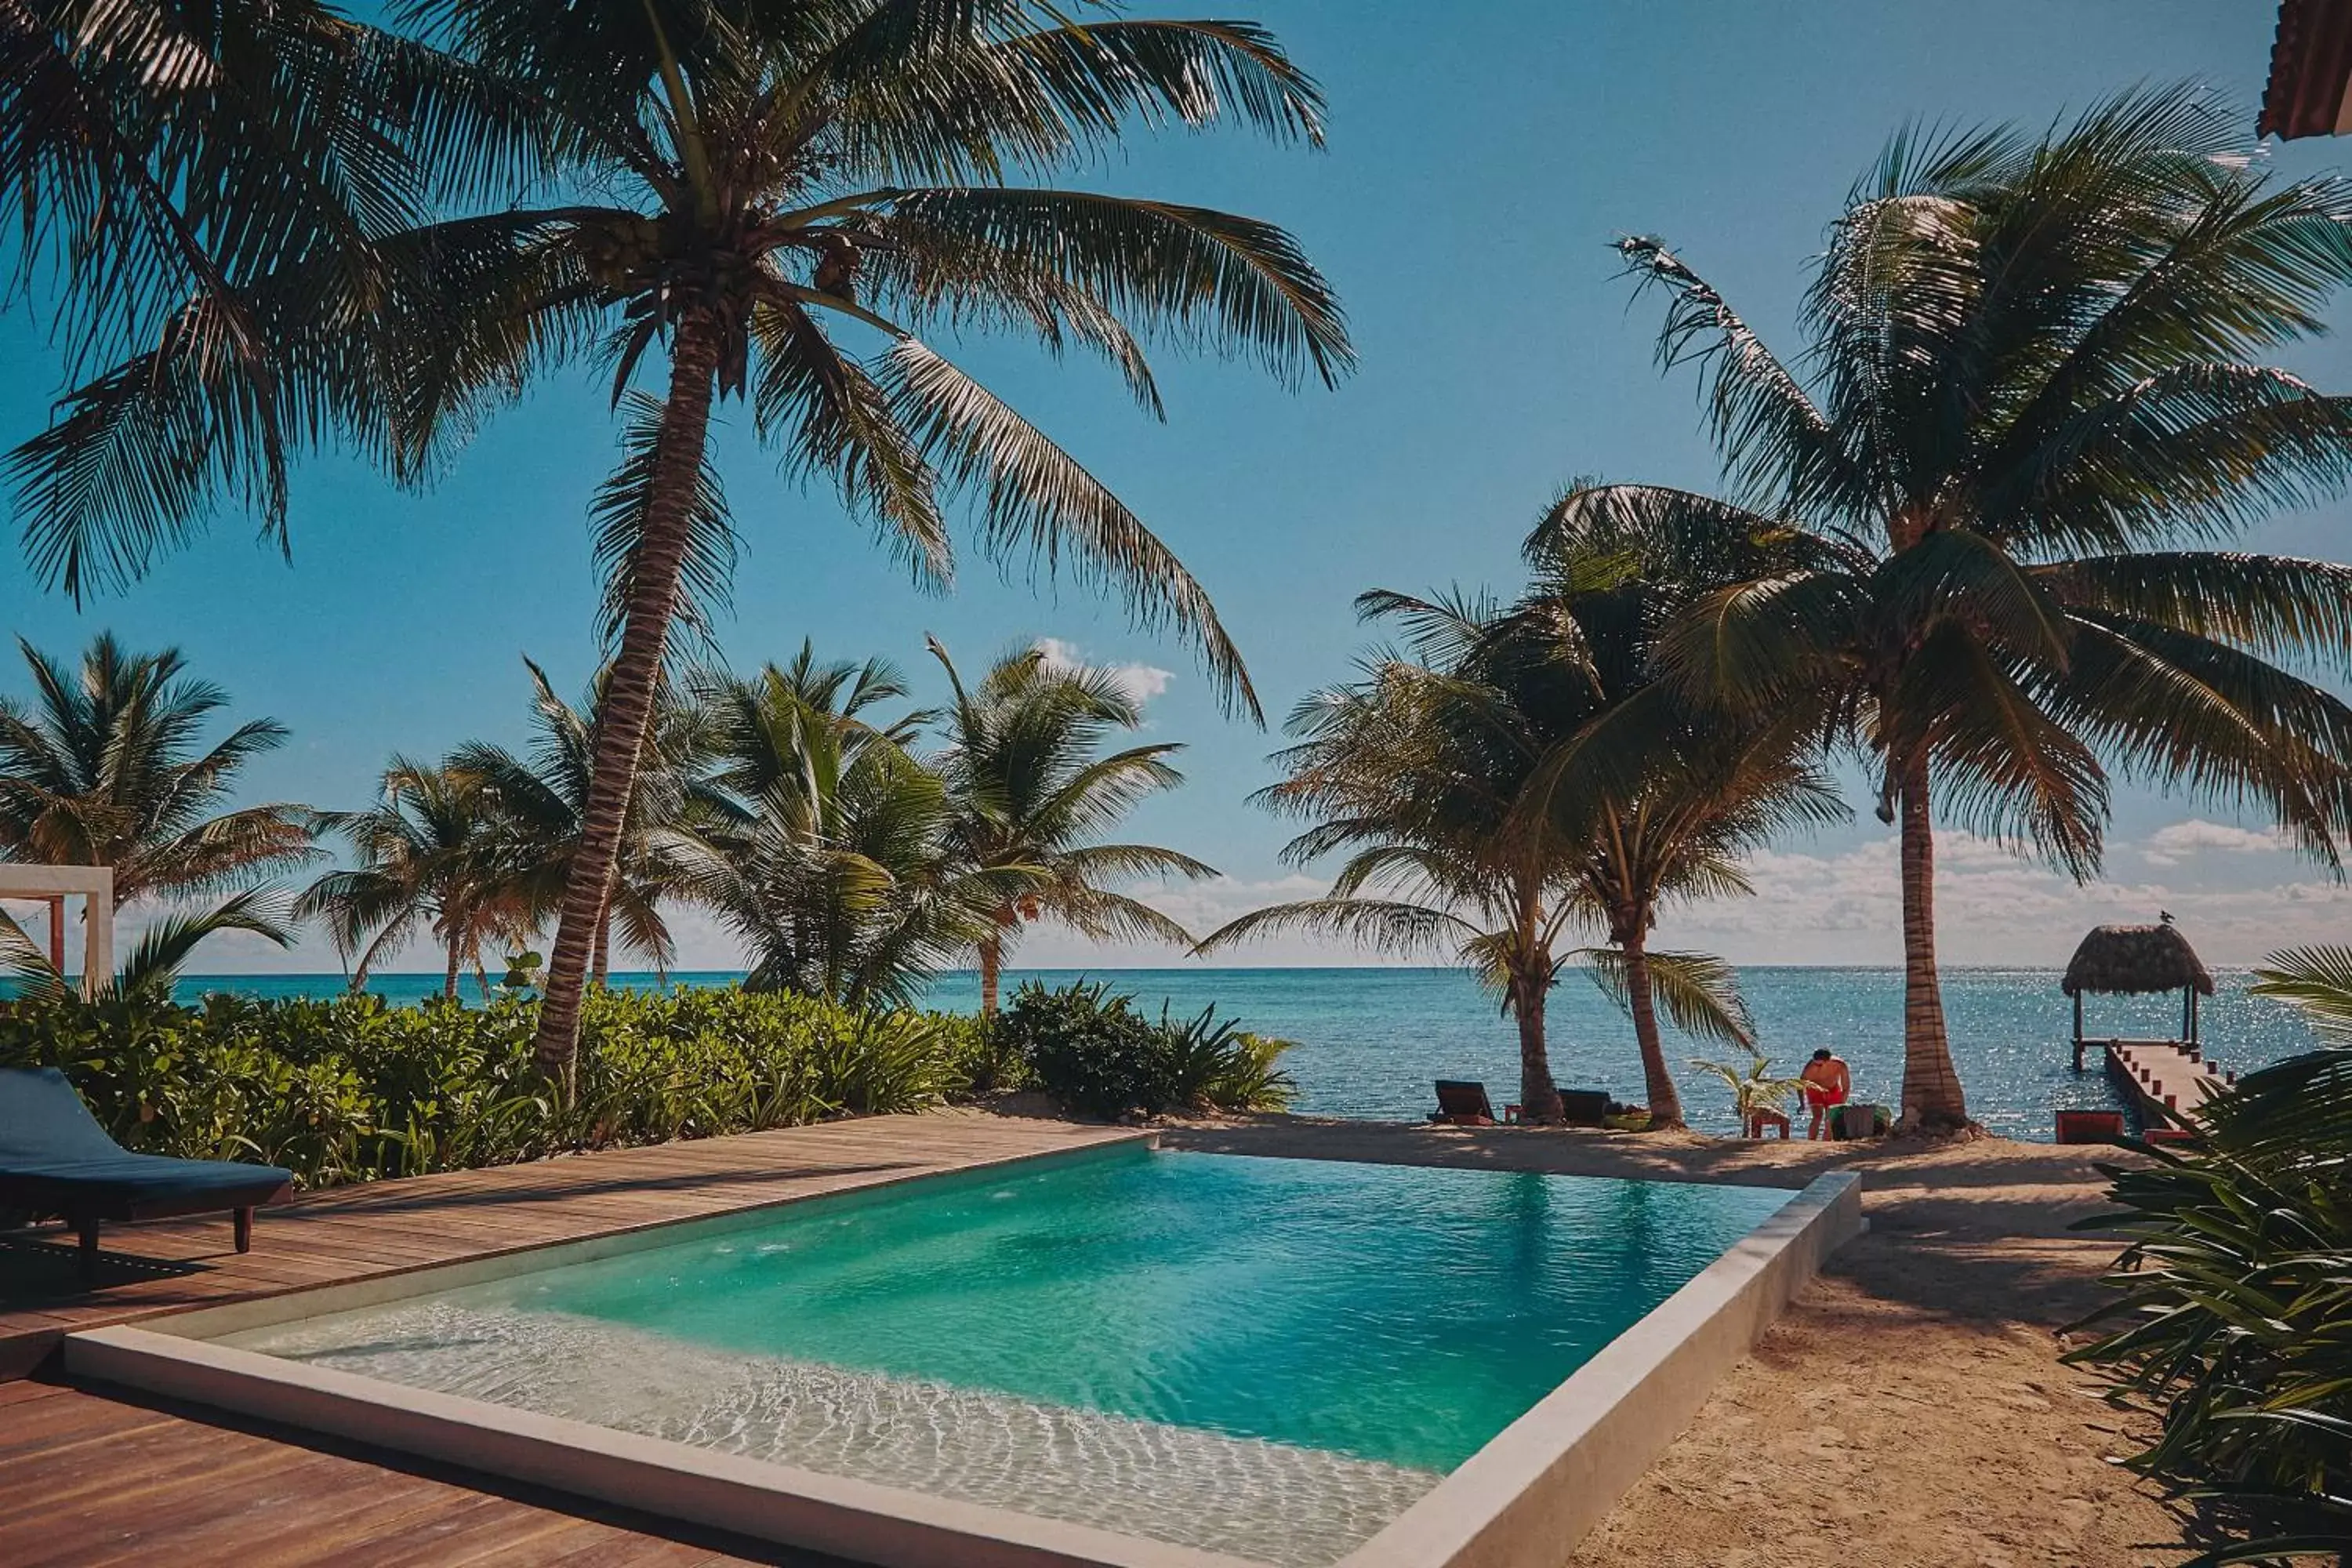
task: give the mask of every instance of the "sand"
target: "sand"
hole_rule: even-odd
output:
[[[2136,1446],[2083,1375],[2059,1363],[2062,1328],[2102,1300],[2095,1279],[2117,1250],[2114,1242],[2068,1233],[2069,1222],[2099,1209],[2104,1180],[2093,1167],[2115,1151],[2008,1142],[1825,1144],[1510,1129],[1475,1131],[1276,1117],[1171,1128],[1170,1146],[1293,1156],[1401,1160],[1479,1167],[1800,1185],[1825,1169],[1862,1172],[1871,1231],[1838,1255],[1570,1561],[1580,1568],[1769,1568],[1868,1563],[1891,1568],[2006,1568],[2032,1564],[2125,1568],[2179,1563],[2180,1532],[2152,1490],[2110,1460]]]

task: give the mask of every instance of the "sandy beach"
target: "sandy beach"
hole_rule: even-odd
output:
[[[2042,1563],[2123,1568],[2178,1561],[2179,1531],[2151,1489],[2109,1460],[2135,1446],[2084,1378],[2059,1363],[2063,1328],[2100,1300],[2096,1279],[2117,1247],[2066,1227],[2101,1207],[2098,1163],[2115,1151],[1985,1140],[1958,1143],[1745,1143],[1692,1136],[1439,1129],[1275,1117],[1171,1128],[1167,1145],[1237,1153],[1397,1161],[1480,1168],[1799,1185],[1827,1169],[1862,1173],[1870,1233],[1845,1247],[1710,1398],[1701,1413],[1570,1561],[1580,1568],[1635,1563],[1664,1568],[1753,1568],[1870,1563],[1890,1568],[2000,1568]]]

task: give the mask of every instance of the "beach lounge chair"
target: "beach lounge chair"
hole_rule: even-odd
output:
[[[1603,1090],[1560,1089],[1563,1124],[1573,1127],[1600,1127],[1604,1125],[1611,1110],[1610,1097]]]
[[[1434,1082],[1439,1109],[1429,1118],[1433,1122],[1458,1126],[1494,1126],[1518,1120],[1521,1109],[1518,1105],[1507,1105],[1504,1117],[1498,1121],[1482,1082],[1438,1079]]]
[[[233,1215],[236,1250],[249,1251],[253,1209],[283,1197],[293,1180],[289,1171],[264,1165],[146,1155],[123,1150],[97,1122],[64,1075],[54,1068],[0,1068],[0,1206],[64,1216],[78,1231],[81,1268],[86,1279],[96,1268],[100,1225],[228,1211]]]

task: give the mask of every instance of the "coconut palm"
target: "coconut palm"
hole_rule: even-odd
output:
[[[1530,1121],[1557,1121],[1561,1106],[1549,1065],[1545,1006],[1581,913],[1567,874],[1576,849],[1533,799],[1546,752],[1567,733],[1556,724],[1560,712],[1581,713],[1570,676],[1539,660],[1482,667],[1476,656],[1499,612],[1490,602],[1370,594],[1358,601],[1368,615],[1399,618],[1408,634],[1404,649],[1376,649],[1361,661],[1361,679],[1310,695],[1293,713],[1286,728],[1299,742],[1274,759],[1288,776],[1253,797],[1271,809],[1311,823],[1283,849],[1285,859],[1302,866],[1335,850],[1350,850],[1326,897],[1270,907],[1239,917],[1201,941],[1202,953],[1272,931],[1302,930],[1330,933],[1399,957],[1446,948],[1496,993],[1516,1024],[1520,1046],[1522,1114]]]
[[[346,962],[357,957],[349,985],[362,992],[377,960],[421,932],[429,932],[446,956],[444,995],[456,997],[461,971],[470,965],[488,994],[483,946],[493,940],[522,940],[531,927],[529,899],[507,872],[494,802],[475,775],[451,767],[426,766],[395,755],[382,774],[379,804],[361,811],[318,813],[319,829],[346,837],[359,864],[328,873],[310,885],[295,906],[299,917],[321,919]]]
[[[601,676],[586,704],[576,708],[557,695],[541,666],[525,658],[533,687],[533,738],[527,756],[480,741],[459,746],[444,765],[484,792],[492,821],[489,857],[534,925],[555,915],[581,837],[603,682]],[[691,704],[665,697],[657,705],[614,864],[614,885],[593,950],[592,978],[601,985],[607,976],[613,929],[617,924],[622,943],[662,972],[675,958],[675,945],[660,906],[679,890],[673,869],[654,847],[656,832],[689,826],[693,814],[709,804],[699,781],[705,752],[698,712]]]
[[[1477,658],[1492,667],[1554,668],[1554,727],[1563,732],[1543,757],[1522,808],[1543,811],[1570,848],[1563,875],[1570,894],[1606,940],[1576,954],[1632,1017],[1654,1126],[1682,1126],[1683,1110],[1660,1035],[1659,1005],[1681,1030],[1750,1047],[1753,1030],[1729,967],[1707,953],[1653,951],[1649,938],[1664,904],[1752,892],[1740,863],[1745,855],[1789,831],[1843,818],[1843,806],[1808,754],[1810,735],[1783,721],[1748,721],[1694,705],[1673,683],[1659,681],[1654,655],[1656,634],[1696,598],[1720,585],[1727,562],[1645,562],[1622,533],[1622,517],[1586,502],[1587,487],[1572,489],[1548,512],[1526,545],[1535,581],[1521,600],[1478,639]]]
[[[1139,900],[1099,885],[1107,879],[1214,876],[1213,868],[1178,851],[1150,845],[1097,842],[1145,797],[1180,785],[1183,777],[1168,761],[1183,747],[1162,742],[1100,754],[1107,737],[1142,723],[1141,704],[1113,670],[1054,662],[1042,647],[1021,650],[997,660],[976,687],[967,687],[945,648],[934,638],[926,643],[948,674],[953,700],[943,715],[948,744],[937,761],[947,783],[953,816],[952,852],[976,869],[1016,868],[1043,874],[1033,888],[999,904],[977,949],[983,1016],[996,1015],[1001,966],[1025,923],[1053,918],[1096,940],[1146,938],[1190,946],[1193,939],[1179,923]]]
[[[2352,813],[2352,708],[2276,661],[2352,653],[2352,567],[2197,548],[2271,510],[2337,493],[2352,472],[2352,405],[2262,362],[2272,350],[2320,330],[2319,305],[2352,274],[2352,185],[2336,177],[2277,184],[2231,114],[2189,89],[2126,94],[2041,138],[2000,128],[1942,140],[1899,136],[1852,194],[1805,303],[1803,359],[1779,359],[1691,265],[1651,237],[1621,243],[1631,270],[1669,298],[1660,355],[1709,366],[1712,426],[1733,492],[1727,501],[1643,486],[1591,492],[1585,503],[1642,516],[1661,558],[1770,557],[1765,567],[1708,595],[1663,640],[1661,658],[1691,694],[1734,710],[1802,715],[1876,771],[1879,816],[1899,828],[1906,975],[1904,1112],[1912,1124],[1964,1124],[1966,1100],[1949,1055],[1934,954],[1933,834],[1943,820],[2021,842],[2080,879],[2100,863],[2111,764],[2131,777],[2273,810],[2306,847],[2334,864]]]
[[[73,669],[18,639],[35,694],[30,704],[0,696],[0,858],[25,863],[110,867],[117,903],[217,892],[303,862],[313,855],[307,809],[282,802],[224,810],[247,764],[285,742],[286,729],[268,718],[247,721],[199,752],[201,732],[229,701],[222,689],[192,677],[178,649],[133,655],[109,635],[99,636]]]
[[[714,783],[731,805],[695,828],[656,833],[656,848],[676,868],[682,889],[718,915],[746,947],[751,989],[788,989],[862,1005],[910,1004],[931,976],[990,933],[992,914],[1004,899],[1042,879],[1024,867],[974,870],[951,852],[952,817],[946,784],[903,744],[920,714],[879,726],[864,716],[875,704],[904,694],[903,681],[884,663],[820,665],[806,648],[792,667],[768,667],[752,679],[706,678],[701,689],[713,741]]]
[[[1007,184],[1109,141],[1129,122],[1205,124],[1229,115],[1284,138],[1320,137],[1320,98],[1269,36],[1250,23],[1068,18],[1041,0],[852,0],[776,10],[725,0],[590,0],[589,4],[419,0],[413,12],[459,55],[518,83],[555,118],[567,159],[551,205],[479,213],[385,243],[436,284],[389,302],[387,333],[415,351],[400,384],[401,439],[421,453],[446,445],[550,363],[605,353],[620,392],[656,346],[667,347],[666,391],[648,445],[621,637],[611,668],[582,841],[553,946],[536,1049],[549,1071],[567,1071],[575,1047],[579,1000],[709,475],[704,461],[715,403],[740,395],[795,476],[825,478],[929,579],[951,563],[946,502],[970,495],[990,550],[1029,552],[1122,586],[1141,620],[1171,623],[1195,641],[1226,694],[1250,707],[1245,673],[1205,594],[1164,544],[1078,463],[919,336],[930,328],[1001,327],[1104,353],[1149,409],[1160,405],[1140,341],[1152,336],[1255,355],[1281,374],[1336,376],[1350,354],[1331,291],[1289,237],[1267,224],[1176,204]]]
[[[328,436],[390,459],[389,413],[363,356],[380,348],[373,308],[388,282],[375,238],[428,221],[445,193],[541,166],[530,101],[477,68],[311,0],[123,5],[102,0],[19,0],[0,10],[0,203],[20,215],[16,274],[53,298],[45,322],[75,379],[104,370],[63,399],[52,426],[13,454],[18,516],[35,569],[77,595],[139,574],[161,547],[190,532],[218,499],[234,499],[261,511],[265,532],[284,541],[289,451]]]

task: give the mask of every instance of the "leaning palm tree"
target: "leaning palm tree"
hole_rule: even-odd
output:
[[[1239,917],[1201,941],[1204,953],[1268,931],[1300,930],[1328,933],[1399,956],[1447,949],[1499,996],[1519,1036],[1522,1114],[1531,1121],[1556,1121],[1561,1112],[1545,1033],[1547,1002],[1582,914],[1568,876],[1576,846],[1555,831],[1549,814],[1530,805],[1547,751],[1561,738],[1554,669],[1541,665],[1481,666],[1476,655],[1498,612],[1486,601],[1426,601],[1375,593],[1358,601],[1368,615],[1401,617],[1410,632],[1405,650],[1378,649],[1364,659],[1360,679],[1311,695],[1294,711],[1287,729],[1299,742],[1275,759],[1288,775],[1255,797],[1272,810],[1310,822],[1283,850],[1285,859],[1302,866],[1335,850],[1350,850],[1326,897],[1270,907]]]
[[[457,996],[461,971],[470,964],[488,994],[483,947],[494,939],[519,940],[530,934],[530,905],[505,871],[492,801],[475,777],[454,768],[425,766],[394,755],[382,775],[379,803],[362,811],[318,813],[319,829],[346,837],[359,864],[328,873],[308,888],[295,906],[298,917],[320,919],[346,962],[357,959],[349,984],[354,993],[362,991],[378,959],[421,933],[429,933],[446,955],[444,995]]]
[[[910,1004],[934,974],[992,931],[992,911],[1006,899],[1043,881],[1028,868],[972,868],[955,851],[948,785],[905,747],[903,725],[877,726],[860,715],[905,689],[886,665],[819,665],[806,649],[798,662],[747,679],[706,677],[700,694],[710,716],[715,784],[730,804],[693,828],[656,833],[656,848],[676,869],[683,890],[712,910],[745,945],[751,989],[788,989],[861,1005]]]
[[[500,878],[534,924],[554,917],[580,844],[604,682],[601,676],[586,704],[576,708],[557,694],[541,667],[525,658],[533,686],[533,739],[526,756],[488,742],[467,742],[450,753],[444,766],[482,792],[491,826],[488,854]],[[675,871],[654,847],[656,833],[685,826],[710,803],[699,779],[705,753],[699,713],[692,704],[666,695],[658,701],[616,857],[604,926],[597,932],[591,973],[596,984],[606,980],[614,926],[624,944],[663,972],[675,956],[675,945],[661,907],[679,891]]]
[[[1000,658],[975,687],[967,687],[946,650],[935,638],[926,644],[948,674],[953,700],[944,713],[948,746],[937,761],[948,784],[953,816],[952,852],[973,869],[1016,868],[1043,874],[1027,891],[1001,902],[992,913],[992,930],[977,944],[982,1015],[995,1016],[1003,963],[1026,922],[1055,919],[1092,939],[1146,938],[1190,946],[1194,939],[1179,924],[1141,900],[1100,885],[1106,879],[1213,876],[1213,868],[1177,851],[1152,845],[1098,842],[1144,797],[1180,785],[1183,777],[1168,760],[1182,747],[1167,742],[1100,753],[1107,737],[1142,723],[1141,705],[1113,670],[1054,663],[1039,647]]]
[[[1286,234],[1254,220],[1166,202],[1008,185],[1014,172],[1053,170],[1135,121],[1202,125],[1230,114],[1282,137],[1320,137],[1318,93],[1265,32],[1248,23],[1071,19],[1041,0],[861,0],[777,10],[730,0],[602,0],[562,5],[419,0],[414,10],[456,53],[517,81],[555,117],[568,158],[552,205],[486,213],[423,229],[398,245],[437,285],[394,303],[394,334],[420,351],[402,385],[403,439],[420,452],[461,435],[541,366],[579,351],[609,353],[617,395],[656,345],[667,348],[666,391],[643,444],[641,505],[581,842],[552,951],[536,1051],[548,1071],[567,1071],[575,1049],[579,1003],[698,519],[709,516],[709,431],[718,400],[739,395],[796,475],[825,478],[928,577],[943,580],[950,563],[946,501],[971,495],[990,549],[1024,551],[1123,586],[1137,615],[1190,635],[1230,698],[1252,705],[1245,673],[1205,594],[1168,548],[1077,462],[919,335],[929,328],[1004,327],[1104,353],[1149,409],[1160,405],[1140,341],[1152,335],[1255,355],[1281,374],[1336,376],[1350,353],[1331,291]]]
[[[229,700],[221,688],[192,678],[177,649],[136,656],[101,634],[74,668],[18,641],[35,692],[30,704],[0,696],[0,858],[21,862],[111,868],[117,903],[218,892],[299,864],[313,856],[308,810],[282,802],[223,810],[248,763],[284,742],[286,729],[268,718],[247,721],[205,749],[196,750],[203,729]]]
[[[1654,238],[1621,242],[1631,270],[1670,298],[1660,357],[1711,365],[1712,426],[1733,492],[1727,501],[1653,487],[1596,487],[1574,504],[1613,518],[1659,560],[1759,560],[1757,569],[1705,598],[1663,641],[1661,659],[1693,697],[1738,711],[1801,715],[1875,771],[1880,818],[1899,827],[1906,982],[1904,1107],[1911,1125],[1965,1124],[1966,1099],[1950,1058],[1935,958],[1932,836],[1941,817],[2023,843],[2077,878],[2092,875],[2102,855],[2110,764],[2149,783],[2265,807],[2332,865],[2352,820],[2352,708],[2279,661],[2352,654],[2352,566],[2195,548],[2269,511],[2338,493],[2352,476],[2352,405],[2263,362],[2273,349],[2322,330],[2318,307],[2352,275],[2352,184],[2332,177],[2278,184],[2231,115],[2190,89],[2130,92],[2038,139],[2008,130],[1894,142],[1834,226],[1802,317],[1809,342],[1801,361],[1778,359],[1696,270]]]

